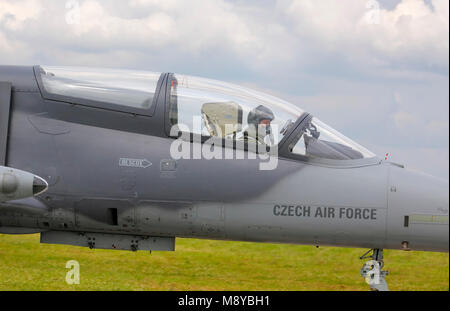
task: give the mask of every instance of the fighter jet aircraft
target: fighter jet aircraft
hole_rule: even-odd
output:
[[[449,252],[449,201],[448,182],[406,168],[379,157],[296,106],[275,97],[229,83],[179,74],[83,68],[36,66],[32,67],[0,66],[0,232],[6,234],[23,234],[40,233],[42,243],[77,245],[93,248],[128,250],[174,251],[176,237],[367,248],[371,250],[360,258],[372,259],[359,271],[374,290],[387,290],[383,260],[383,249]]]

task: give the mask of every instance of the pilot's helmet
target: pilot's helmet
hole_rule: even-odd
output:
[[[260,124],[262,120],[268,120],[272,122],[274,118],[274,115],[272,111],[268,108],[262,105],[260,105],[249,112],[247,121],[249,125],[252,124],[256,127]]]

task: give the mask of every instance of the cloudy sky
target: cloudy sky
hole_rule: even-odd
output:
[[[187,1],[177,0],[0,0],[0,64],[26,64],[67,65],[124,68],[188,74],[224,80],[249,86],[283,98],[314,114],[327,123],[378,154],[390,153],[392,160],[449,180],[449,0],[191,0]]]

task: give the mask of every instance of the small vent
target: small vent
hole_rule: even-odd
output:
[[[118,224],[118,213],[117,208],[109,208],[108,211],[109,221],[108,221],[110,225],[117,226]]]
[[[404,227],[409,227],[409,216],[404,216]]]

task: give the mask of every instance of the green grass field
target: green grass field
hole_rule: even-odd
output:
[[[0,290],[296,290],[368,290],[368,286],[359,274],[363,262],[357,258],[367,250],[306,246],[214,241],[189,239],[177,239],[176,252],[136,252],[100,250],[91,250],[79,247],[39,244],[39,235],[19,236],[0,235]],[[391,290],[449,290],[449,253],[438,253],[385,251],[385,265],[390,274],[387,278]],[[65,266],[68,260],[76,260],[80,263],[81,281],[79,285],[68,285],[65,281],[67,270]]]

